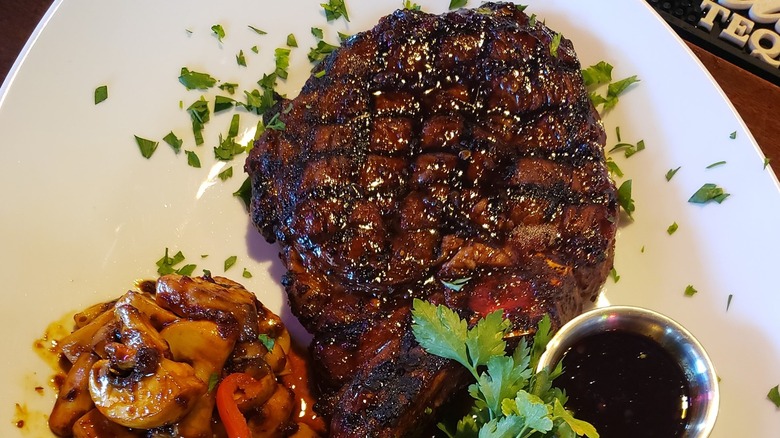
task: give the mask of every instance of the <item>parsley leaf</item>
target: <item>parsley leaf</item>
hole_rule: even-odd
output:
[[[287,37],[286,41],[286,45],[290,47],[298,47],[297,41],[294,35],[295,34],[290,33]]]
[[[214,114],[226,110],[230,109],[235,105],[235,100],[231,98],[226,97],[217,95],[214,102]]]
[[[684,295],[688,297],[691,297],[697,293],[699,292],[691,285],[687,285],[684,292]]]
[[[634,200],[632,198],[632,180],[629,179],[623,182],[618,189],[617,195],[619,204],[621,208],[625,211],[629,218],[632,218],[632,215],[635,210]]]
[[[737,135],[737,132],[735,131],[733,131],[729,136],[730,139],[736,139]]]
[[[171,131],[163,139],[167,144],[171,146],[176,154],[178,154],[183,143],[184,142],[180,139]]]
[[[234,266],[237,260],[237,256],[234,255],[227,258],[224,262],[224,271],[226,271],[232,267],[233,266]]]
[[[218,88],[222,89],[222,90],[227,92],[231,95],[235,93],[235,89],[239,86],[237,85],[239,84],[226,82],[219,85]]]
[[[199,158],[195,152],[191,151],[185,150],[188,165],[195,168],[201,168],[201,164]]]
[[[415,3],[410,0],[404,0],[403,3],[403,9],[420,11],[421,10],[421,6],[420,5]]]
[[[252,278],[252,276],[251,272],[244,268],[242,273],[242,277],[245,278]]]
[[[689,198],[688,202],[702,204],[712,201],[719,203],[722,203],[730,194],[725,192],[723,188],[711,183],[706,183],[700,188]]]
[[[601,60],[600,62],[585,69],[582,72],[584,83],[586,87],[610,83],[612,79],[612,72],[613,66]]]
[[[183,84],[188,90],[197,89],[208,89],[216,84],[216,79],[212,77],[208,74],[194,71],[190,71],[187,67],[182,67],[179,78],[179,82]]]
[[[146,139],[136,136],[134,136],[137,144],[141,152],[142,156],[148,159],[152,156],[156,149],[159,143],[151,140]]]
[[[266,35],[267,33],[267,32],[255,27],[251,25],[248,25],[249,28],[256,33],[260,35]]]
[[[276,48],[275,51],[275,70],[274,72],[276,76],[283,79],[287,79],[288,75],[289,60],[289,56],[291,52],[290,49],[282,48]]]
[[[553,37],[550,46],[550,54],[554,57],[558,57],[558,49],[560,45],[562,36],[562,34],[558,33],[556,33]]]
[[[461,291],[462,287],[466,285],[471,278],[472,277],[468,277],[464,278],[456,279],[450,282],[446,281],[441,281],[442,284],[446,287],[452,290],[457,291]]]
[[[463,7],[467,4],[467,0],[450,0],[449,9],[451,10]]]
[[[251,192],[252,194],[251,182],[248,176],[242,183],[238,190],[236,190],[232,195],[239,198],[243,203],[246,209],[249,210],[251,203]]]
[[[274,350],[273,349],[275,345],[275,340],[267,335],[268,334],[262,334],[262,333],[258,335],[258,339],[265,347],[268,351]]]
[[[165,275],[175,273],[179,273],[182,275],[188,275],[176,270],[175,266],[185,260],[183,253],[179,250],[173,257],[169,256],[169,250],[166,246],[163,257],[156,262],[158,268],[157,271],[159,275]],[[187,269],[183,272],[190,272],[194,271],[194,266],[190,268],[191,265],[186,265],[181,269]]]
[[[337,19],[343,16],[348,23],[350,20],[347,9],[346,10],[346,5],[344,0],[329,0],[328,3],[324,3],[320,4],[325,12],[326,17],[327,21],[332,21]]]
[[[226,34],[223,28],[220,24],[216,24],[211,27],[211,28],[220,43],[221,43]]]
[[[540,322],[531,347],[523,337],[511,357],[506,354],[506,344],[503,338],[511,324],[503,318],[503,310],[498,310],[477,321],[472,328],[452,310],[442,306],[415,299],[413,303],[412,317],[413,321],[412,330],[417,341],[428,353],[455,360],[465,366],[476,379],[467,389],[474,400],[471,412],[458,421],[454,432],[441,423],[437,426],[450,437],[529,437],[552,436],[571,437],[583,435],[592,438],[597,438],[598,434],[589,423],[574,418],[563,406],[566,398],[562,391],[553,387],[550,382],[562,372],[560,365],[553,371],[546,370],[533,374],[541,354],[550,338],[551,321],[547,315]]]
[[[240,49],[239,54],[236,55],[236,61],[239,66],[243,66],[245,67],[247,66],[246,61],[243,50],[241,50]]]
[[[94,91],[94,104],[96,105],[104,101],[108,98],[108,90],[106,85],[104,85],[97,87]]]
[[[673,222],[667,229],[667,233],[670,235],[674,234],[678,229],[679,225],[675,222]]]
[[[218,178],[222,181],[225,181],[233,176],[233,167],[231,166],[229,167],[218,174]]]
[[[705,167],[707,168],[705,169],[709,169],[726,164],[726,161],[717,161],[719,162],[715,162]]]
[[[680,170],[681,166],[674,169],[669,169],[671,170],[667,171],[665,175],[666,181],[670,181],[675,174]]]
[[[780,385],[779,385],[770,389],[770,390],[767,395],[767,397],[776,407],[780,407]]]

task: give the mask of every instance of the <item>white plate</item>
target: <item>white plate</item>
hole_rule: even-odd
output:
[[[55,395],[46,383],[52,372],[31,347],[50,323],[87,305],[117,296],[140,278],[152,278],[165,248],[183,252],[189,262],[222,275],[224,259],[236,254],[238,263],[225,274],[242,282],[295,327],[283,301],[279,280],[283,272],[275,246],[266,244],[250,226],[242,206],[232,195],[242,181],[243,156],[232,162],[236,176],[224,183],[214,177],[224,163],[215,163],[211,151],[220,132],[226,134],[231,112],[219,113],[205,126],[206,145],[195,147],[185,107],[204,94],[211,100],[218,90],[188,92],[176,81],[181,67],[207,72],[220,80],[240,83],[239,93],[273,68],[273,52],[294,32],[300,47],[292,51],[290,79],[280,89],[293,96],[311,68],[305,55],[314,43],[309,27],[324,27],[327,41],[336,42],[336,30],[352,33],[370,28],[379,17],[402,5],[401,1],[348,2],[352,21],[327,24],[318,0],[281,2],[242,1],[57,1],[25,48],[0,93],[0,276],[3,286],[0,326],[3,337],[0,436],[46,435],[45,418]],[[717,367],[722,393],[720,416],[713,437],[775,437],[780,413],[765,397],[769,389],[780,382],[780,297],[776,274],[780,235],[780,200],[777,181],[738,115],[690,52],[641,0],[621,1],[534,0],[528,9],[573,41],[585,67],[603,59],[615,65],[616,79],[635,74],[643,81],[628,92],[606,119],[610,145],[616,144],[615,129],[619,125],[624,142],[644,139],[647,149],[627,159],[615,154],[615,159],[634,184],[635,221],[620,228],[615,266],[621,280],[607,282],[604,295],[610,303],[640,305],[662,312],[680,321],[702,341]],[[151,159],[142,159],[132,135],[159,140],[172,129],[184,142],[184,149],[197,151],[204,165],[200,170],[188,166],[183,153],[177,156],[163,141]],[[722,186],[732,195],[721,204],[695,205],[686,201],[704,182]],[[94,106],[93,89],[107,84],[109,100]],[[16,402],[29,411],[24,429],[16,429]],[[447,0],[422,2],[424,10],[442,12]],[[220,23],[228,34],[220,44],[209,28]],[[241,112],[241,131],[253,129],[256,119]],[[683,166],[670,183],[663,178],[668,169]],[[249,67],[238,67],[235,55],[243,51]],[[689,283],[699,291],[693,298],[682,294]],[[675,221],[680,229],[671,236],[665,230]],[[723,159],[727,164],[708,170],[705,166]],[[240,277],[244,267],[254,275],[250,280]],[[248,24],[269,32],[258,36]],[[33,390],[38,384],[46,388],[42,396]]]

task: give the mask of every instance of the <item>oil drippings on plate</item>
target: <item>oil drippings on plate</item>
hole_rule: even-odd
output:
[[[602,438],[677,437],[685,430],[689,393],[682,367],[663,348],[649,338],[636,334],[619,331],[609,331],[582,338],[565,353],[563,360],[564,373],[556,382],[569,396],[567,407],[575,412],[576,417],[589,422],[595,426]]]

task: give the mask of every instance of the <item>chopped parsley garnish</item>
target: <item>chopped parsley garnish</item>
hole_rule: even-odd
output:
[[[632,196],[632,180],[630,179],[623,182],[618,189],[617,195],[619,204],[621,208],[625,211],[629,218],[632,218],[632,215],[635,210],[635,206],[634,201],[631,196]]]
[[[723,188],[711,183],[706,183],[700,188],[689,198],[688,202],[702,204],[712,201],[719,203],[722,203],[730,194],[725,192]]]
[[[612,72],[613,66],[603,61],[582,70],[582,74],[584,83],[590,90],[589,95],[591,100],[596,107],[603,104],[603,110],[610,110],[617,104],[619,96],[627,90],[629,86],[639,81],[636,75],[628,77],[618,81],[612,82]],[[604,84],[608,84],[606,96],[599,94],[591,89]]]
[[[516,9],[520,12],[524,12],[528,5],[525,5],[515,4]]]
[[[537,22],[537,18],[536,14],[532,14],[529,18],[529,26],[531,27],[535,27]]]
[[[174,273],[190,276],[196,267],[197,266],[189,264],[177,269],[175,266],[181,263],[185,260],[183,253],[179,251],[171,257],[169,254],[169,250],[166,246],[163,257],[156,262],[158,268],[157,271],[159,275],[165,275]]]
[[[220,24],[216,24],[211,27],[211,29],[217,38],[220,43],[224,42],[222,41],[226,34],[223,28]]]
[[[625,157],[628,158],[636,153],[645,149],[645,144],[643,140],[639,140],[636,145],[630,143],[622,142],[616,144],[613,148],[609,150],[610,153],[619,150],[624,150]]]
[[[239,54],[236,55],[236,61],[239,66],[243,66],[245,67],[247,66],[246,61],[243,50],[241,50],[240,49]]]
[[[770,389],[767,395],[767,397],[776,407],[780,407],[780,385],[779,385]]]
[[[211,373],[209,377],[208,384],[208,392],[211,393],[216,387],[219,381],[219,377],[220,377],[218,373]]]
[[[237,256],[234,255],[227,258],[224,262],[224,271],[226,271],[232,267],[233,266],[234,266],[237,260]]]
[[[218,178],[222,181],[225,181],[233,176],[233,167],[231,166],[229,167],[218,174]]]
[[[726,164],[726,161],[717,161],[719,162],[715,162],[705,167],[707,168],[705,169],[709,169]]]
[[[96,105],[104,101],[108,98],[108,90],[106,85],[101,85],[94,90],[94,104]]]
[[[239,128],[240,118],[239,114],[234,114],[231,119],[231,122],[229,126],[228,136],[231,137],[236,137],[238,134]]]
[[[771,159],[767,157],[765,157],[763,161],[763,169],[766,169],[767,167],[770,163]]]
[[[691,297],[697,293],[699,292],[691,285],[687,285],[684,292],[684,295],[688,297]]]
[[[253,31],[258,34],[261,35],[266,35],[267,33],[267,32],[260,29],[251,25],[247,26]]]
[[[665,180],[670,181],[676,173],[680,170],[681,166],[674,169],[670,169],[670,170],[666,172],[665,176]]]
[[[346,5],[344,0],[329,0],[328,3],[323,3],[319,6],[322,6],[326,17],[327,21],[332,21],[337,19],[343,16],[345,20],[349,22],[350,20],[346,6]]]
[[[252,278],[252,276],[251,272],[244,268],[242,273],[242,277],[245,278]]]
[[[274,72],[276,76],[283,79],[287,79],[288,75],[289,59],[290,49],[282,48],[276,48],[275,51],[275,70]]]
[[[215,97],[214,106],[214,113],[216,113],[233,108],[235,101],[234,99],[227,97],[219,95]]]
[[[183,143],[184,142],[180,139],[171,131],[162,139],[171,147],[177,155],[178,154]]]
[[[445,281],[441,281],[442,284],[446,287],[452,290],[457,291],[461,291],[462,287],[466,285],[471,278],[472,277],[465,277],[467,278],[456,279],[452,281],[449,282]]]
[[[134,136],[137,144],[141,152],[142,156],[148,159],[152,156],[158,146],[159,142],[154,141],[139,137],[140,136]]]
[[[256,54],[259,53],[259,49],[257,45],[255,45],[251,47],[251,51]]]
[[[601,60],[600,62],[587,68],[582,71],[583,78],[585,86],[596,86],[609,83],[612,79],[612,72],[613,66]]]
[[[219,160],[226,161],[232,160],[237,155],[239,155],[245,151],[245,147],[235,141],[235,138],[229,136],[224,139],[220,133],[219,140],[219,146],[215,147],[214,150],[215,158]]]
[[[280,131],[285,130],[286,126],[284,122],[279,119],[279,113],[277,113],[273,115],[273,116],[265,126],[265,128]]]
[[[728,298],[727,299],[726,311],[728,311],[730,307],[733,298],[733,294],[729,294]]]
[[[606,160],[606,164],[607,168],[610,173],[615,175],[620,178],[624,176],[624,174],[617,164],[611,157],[607,157]]]
[[[227,92],[230,94],[235,94],[235,89],[239,86],[237,85],[239,84],[226,82],[219,85],[218,88],[222,89],[222,90]]]
[[[316,38],[320,40],[324,38],[323,30],[320,28],[312,27],[311,30],[311,34]]]
[[[315,47],[310,48],[310,50],[307,56],[308,56],[309,61],[316,65],[324,59],[332,52],[340,46],[332,45],[324,41],[320,40]]]
[[[463,7],[467,4],[467,0],[450,0],[449,8],[450,10],[459,8]]]
[[[269,352],[274,348],[275,344],[275,340],[269,336],[265,334],[259,334],[258,336],[258,340],[262,343]]]
[[[738,132],[734,131],[729,135],[730,139],[736,139],[737,133]]]
[[[679,225],[675,222],[673,222],[667,229],[667,233],[670,235],[674,234],[678,229]]]
[[[179,78],[179,82],[183,84],[188,90],[197,89],[207,89],[214,86],[216,84],[217,80],[206,73],[191,71],[186,67],[182,67]]]
[[[343,33],[341,32],[337,32],[338,38],[339,36],[339,41],[343,43],[344,42],[348,40],[353,35]]]
[[[240,199],[241,199],[247,211],[250,207],[251,201],[251,195],[252,191],[251,184],[249,177],[247,177],[237,191],[232,194]]]
[[[420,11],[421,10],[421,6],[415,3],[410,0],[404,0],[403,3],[403,9]]]
[[[562,36],[562,34],[558,33],[556,33],[553,37],[550,46],[550,52],[553,57],[558,57],[558,49],[560,45]]]
[[[563,372],[560,364],[553,370],[546,369],[538,373],[534,373],[542,353],[551,336],[551,324],[548,314],[540,321],[532,345],[523,337],[512,355],[506,355],[507,345],[503,338],[512,324],[503,317],[503,310],[498,310],[487,315],[469,329],[466,320],[461,319],[457,313],[446,307],[414,299],[412,315],[413,320],[412,331],[417,341],[428,353],[453,360],[464,366],[476,380],[469,387],[469,393],[475,400],[470,412],[460,420],[454,428],[440,423],[438,427],[449,436],[513,436],[528,437],[557,436],[584,436],[595,438],[599,435],[593,426],[586,422],[576,419],[563,407],[566,398],[562,391],[551,386],[551,382]],[[511,435],[501,433],[511,430]]]
[[[286,45],[289,47],[298,47],[297,41],[294,35],[292,33],[288,35],[286,41]]]
[[[203,139],[202,132],[205,123],[209,121],[210,117],[210,112],[208,106],[208,102],[202,97],[187,108],[187,110],[191,117],[193,133],[195,138],[196,144],[197,145],[203,144]]]
[[[201,123],[204,124],[209,121],[210,117],[210,112],[208,107],[208,103],[203,96],[200,99],[196,101],[187,108],[187,110],[190,115],[192,120],[196,120]]]
[[[612,267],[609,274],[613,281],[613,282],[617,283],[620,279],[621,278],[614,267]]]
[[[185,150],[188,165],[195,168],[201,168],[201,164],[199,158],[195,152],[191,151]]]

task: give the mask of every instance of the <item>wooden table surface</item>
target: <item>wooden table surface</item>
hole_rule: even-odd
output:
[[[694,45],[688,44],[693,50],[726,94],[748,127],[764,153],[770,160],[770,164],[776,174],[780,175],[780,87],[775,85],[701,49]],[[0,0],[0,81],[4,80],[13,63],[37,24],[51,4],[51,0]]]

